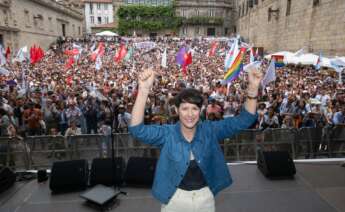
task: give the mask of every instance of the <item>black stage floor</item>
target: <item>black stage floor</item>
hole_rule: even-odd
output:
[[[221,192],[216,198],[216,208],[217,212],[345,212],[345,168],[340,166],[338,162],[318,163],[296,163],[297,173],[294,180],[268,180],[262,175],[255,165],[242,164],[240,165],[230,165],[231,172],[234,179],[234,184],[229,188]],[[16,183],[14,187],[0,195],[0,212],[62,212],[97,211],[85,205],[85,201],[78,196],[83,192],[79,192],[57,195],[51,195],[48,182],[43,184],[38,184],[36,180],[24,183]],[[119,197],[120,201],[118,205],[110,210],[120,212],[160,212],[160,203],[151,197],[150,189],[138,188],[124,188],[128,195]]]

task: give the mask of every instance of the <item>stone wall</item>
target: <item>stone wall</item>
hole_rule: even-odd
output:
[[[248,0],[236,0],[235,4],[237,20],[237,29],[239,34],[245,38],[248,42],[252,43],[256,46],[264,47],[267,52],[272,52],[284,50],[295,51],[304,47],[308,51],[318,54],[321,50],[324,55],[332,56],[339,55],[345,55],[345,0],[318,0],[318,4],[315,4],[317,0],[291,0],[290,13],[288,11],[288,4],[289,0],[257,0],[258,4],[254,4],[252,8],[248,7],[247,11]]]
[[[78,37],[82,37],[83,19],[83,15],[79,12],[56,3],[55,1],[49,0],[0,0],[3,1],[9,1],[10,3],[6,10],[5,15],[0,13],[0,34],[3,38],[3,42],[6,47],[10,46],[12,52],[16,52],[20,48],[26,45],[29,47],[34,44],[39,45],[46,50],[52,42],[53,43],[59,36],[63,36],[63,24],[64,26],[65,36]],[[7,18],[7,22],[3,20]],[[4,13],[5,9],[1,12]]]

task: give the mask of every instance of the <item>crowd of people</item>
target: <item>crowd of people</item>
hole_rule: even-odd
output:
[[[9,62],[3,67],[10,71],[9,75],[0,75],[0,136],[6,136],[17,134],[23,136],[46,135],[63,135],[90,134],[116,132],[126,132],[131,118],[131,112],[137,93],[137,76],[145,67],[153,67],[158,75],[146,105],[145,114],[145,123],[159,124],[176,122],[178,118],[174,101],[174,96],[183,88],[193,87],[203,92],[204,102],[202,108],[202,120],[218,120],[238,114],[244,104],[246,85],[244,72],[235,80],[229,83],[223,82],[224,73],[224,59],[229,47],[227,42],[219,41],[216,55],[208,56],[212,41],[207,39],[157,38],[152,46],[140,47],[139,42],[148,42],[148,38],[125,38],[114,41],[93,37],[89,39],[79,40],[68,39],[58,45],[54,45],[46,51],[42,60],[32,65],[29,60],[25,62]],[[327,125],[345,124],[345,85],[338,82],[337,74],[330,69],[318,71],[312,66],[287,66],[276,69],[277,80],[260,89],[258,112],[259,117],[252,129],[281,128],[323,127]],[[193,61],[187,68],[186,75],[181,71],[181,67],[176,62],[175,56],[182,46],[186,46],[192,53]],[[101,67],[96,67],[96,62],[90,59],[93,48],[103,42],[105,51],[101,59]],[[133,55],[115,63],[114,56],[120,47],[120,43],[126,44],[128,51],[133,48]],[[69,56],[65,54],[66,50],[72,50],[77,44],[82,50],[70,68],[66,66]],[[165,48],[167,52],[167,67],[161,67],[161,59]],[[269,62],[264,59],[261,68],[265,72]]]

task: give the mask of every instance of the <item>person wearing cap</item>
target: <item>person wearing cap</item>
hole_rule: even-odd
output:
[[[210,121],[200,122],[200,116],[203,99],[202,95],[198,90],[191,88],[183,89],[176,97],[176,104],[179,120],[176,124],[170,125],[143,125],[145,105],[155,79],[156,74],[152,69],[147,69],[139,74],[138,80],[139,84],[138,94],[132,112],[132,117],[129,129],[130,133],[137,139],[145,143],[160,147],[160,156],[157,164],[152,191],[154,197],[162,203],[161,212],[182,212],[186,211],[215,212],[215,195],[219,192],[232,184],[232,179],[227,165],[218,142],[236,134],[252,125],[257,119],[256,109],[257,103],[258,90],[262,77],[262,73],[256,69],[248,73],[248,80],[247,99],[244,107],[242,111],[238,116],[232,117],[219,121]]]
[[[118,124],[117,128],[119,132],[123,133],[128,131],[128,126],[130,122],[131,118],[131,114],[127,112],[125,106],[122,104],[121,103],[118,107],[118,115],[117,120],[118,118]]]

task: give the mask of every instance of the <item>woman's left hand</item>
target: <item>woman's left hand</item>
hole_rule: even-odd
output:
[[[248,85],[249,89],[258,89],[260,85],[261,81],[263,77],[263,74],[259,69],[255,68],[253,69],[252,70],[248,72],[248,80],[249,84]]]

